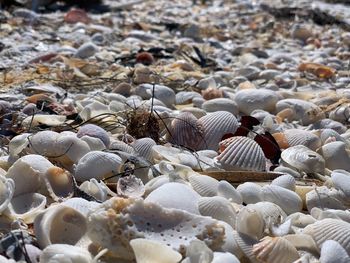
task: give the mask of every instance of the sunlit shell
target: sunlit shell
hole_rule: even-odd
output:
[[[64,199],[72,197],[74,193],[74,189],[72,175],[67,171],[61,168],[53,166],[48,169],[47,170],[43,178],[48,191],[51,197],[56,201],[60,201]]]
[[[250,261],[247,262],[253,262],[257,263],[257,261],[254,254],[253,253],[253,245],[257,244],[258,240],[242,233],[237,232],[239,231],[234,231],[233,233],[233,237],[239,249],[234,253],[239,259],[244,258],[244,259],[248,258]]]
[[[273,171],[284,174],[288,174],[294,177],[294,178],[298,178],[302,177],[300,173],[300,172],[297,171],[291,168],[281,165],[279,166]]]
[[[306,227],[307,225],[312,224],[316,222],[316,219],[310,215],[305,214],[301,212],[297,212],[290,215],[285,219],[286,221],[289,220],[291,221],[291,226],[294,231],[302,229]]]
[[[157,144],[156,143],[153,139],[149,138],[142,138],[134,141],[131,145],[131,146],[134,150],[137,153],[141,156],[150,161],[152,161],[153,160],[152,155],[152,147]]]
[[[176,105],[188,104],[191,103],[193,98],[198,97],[202,97],[199,93],[192,91],[181,91],[177,93],[176,94]]]
[[[77,133],[77,137],[80,138],[83,136],[89,136],[97,138],[101,140],[107,148],[109,148],[108,147],[110,143],[110,139],[108,133],[102,128],[96,125],[92,124],[86,124],[82,126],[79,129]]]
[[[314,151],[320,147],[321,145],[321,141],[319,137],[313,133],[309,131],[298,129],[289,129],[284,131],[284,135],[285,135],[288,142],[289,146],[303,145],[309,148]]]
[[[296,185],[296,181],[294,177],[288,174],[285,174],[278,177],[271,182],[272,185],[276,185],[287,189],[293,191],[295,191]]]
[[[123,165],[122,159],[118,155],[110,153],[98,151],[91,151],[82,157],[79,161],[76,167],[75,172],[75,176],[76,180],[82,182],[94,178],[100,180],[113,175],[119,173],[122,163]]]
[[[241,204],[243,200],[241,194],[228,182],[224,180],[220,180],[218,186],[218,193],[217,191],[218,196],[219,196],[223,197],[227,199],[231,202],[238,203],[236,204]]]
[[[264,171],[266,168],[266,159],[262,150],[258,143],[251,139],[247,137],[236,136],[238,137],[233,137],[231,142],[228,146],[217,158],[219,165],[226,170],[236,170],[259,171]]]
[[[325,169],[325,162],[322,156],[306,147],[307,146],[300,145],[294,146],[287,149],[282,152],[281,157],[284,163],[289,166],[299,171],[307,173],[319,173],[323,174]]]
[[[190,262],[212,262],[213,256],[213,251],[210,249],[208,247],[203,241],[197,240],[193,240],[187,248],[186,251],[186,258],[181,262],[184,263],[189,261]]]
[[[158,99],[164,103],[167,107],[171,107],[176,104],[175,103],[175,92],[170,88],[166,86],[160,85],[154,85],[150,84],[146,83],[148,84],[142,84],[136,87],[135,90],[136,95],[140,96],[144,99],[150,99],[154,94],[154,97]]]
[[[204,136],[204,141],[202,144],[202,149],[206,149],[217,150],[219,147],[219,143],[224,135],[229,134],[234,134],[237,129],[239,125],[237,120],[235,116],[229,112],[221,111],[208,114],[200,118],[198,121],[203,128]]]
[[[36,217],[34,221],[34,231],[39,244],[42,249],[49,245],[58,243],[63,244],[75,245],[83,236],[87,229],[86,220],[84,216],[76,210],[67,206],[63,205],[57,205],[50,207]]]
[[[350,107],[346,105],[343,105],[338,107],[329,113],[329,118],[336,121],[343,123],[348,122],[350,117]]]
[[[246,235],[254,239],[260,239],[263,235],[263,234],[265,227],[265,222],[262,213],[253,206],[247,206],[241,208],[236,217],[236,228],[235,228],[238,232]]]
[[[223,90],[221,89],[219,89],[210,87],[206,89],[201,91],[202,95],[205,100],[211,100],[217,98],[223,98],[224,96]]]
[[[335,188],[338,189],[344,193],[347,198],[350,198],[350,173],[346,171],[340,170],[334,170],[331,175],[331,179]]]
[[[246,182],[242,184],[241,184],[237,187],[237,191],[239,192],[242,197],[243,201],[243,203],[247,204],[251,204],[259,202],[263,200],[262,197],[262,187],[259,185],[255,183],[250,182]]]
[[[76,246],[65,244],[54,244],[50,245],[45,248],[40,256],[40,262],[51,263],[59,262],[82,263],[88,263],[93,262],[90,253],[85,249]]]
[[[341,209],[343,210],[347,208],[343,202],[345,198],[345,197],[344,193],[340,192],[340,191],[333,188],[330,189],[325,186],[321,186],[323,187],[318,187],[311,191],[306,194],[306,205],[309,212],[310,212],[312,208],[317,207],[324,209]]]
[[[200,214],[204,216],[209,216],[215,219],[223,221],[227,223],[233,227],[235,227],[236,217],[236,213],[233,207],[230,202],[226,199],[222,197],[216,196],[212,197],[201,197],[198,201],[198,209]]]
[[[258,202],[254,204],[249,204],[247,207],[255,210],[260,212],[262,215],[265,223],[265,227],[268,228],[272,226],[273,225],[277,225],[284,221],[286,219],[287,215],[282,209],[281,207],[274,203],[263,201],[262,202]]]
[[[219,182],[215,179],[209,176],[193,174],[188,177],[188,179],[193,189],[202,196],[204,196],[208,197],[217,195],[218,186]]]
[[[332,218],[342,220],[346,222],[350,223],[350,211],[348,210],[342,210],[332,209],[322,210],[321,208],[315,207],[310,211],[310,213],[315,219],[320,220],[327,218]]]
[[[22,124],[23,126],[28,128],[31,127],[35,127],[39,125],[46,125],[52,127],[63,125],[66,120],[66,116],[62,115],[50,115],[38,114],[34,114],[36,115],[26,117],[22,122]]]
[[[335,141],[326,144],[322,146],[321,151],[323,157],[325,161],[325,165],[329,170],[341,169],[345,170],[350,171],[350,157],[346,149],[346,144],[343,142],[339,141]]]
[[[62,203],[62,204],[71,208],[77,211],[86,217],[89,213],[97,208],[100,204],[100,203],[92,201],[87,201],[87,200],[80,197],[75,197],[68,199],[63,202]]]
[[[23,133],[21,134],[16,136],[12,138],[8,145],[9,149],[9,154],[12,156],[18,156],[29,144],[28,136],[29,138],[30,134],[28,133]]]
[[[231,113],[235,115],[238,115],[238,108],[237,104],[233,100],[226,98],[216,98],[204,102],[202,105],[202,109],[206,111],[207,112],[226,111]]]
[[[2,213],[8,206],[10,202],[14,195],[15,191],[15,184],[14,180],[6,178],[6,177],[1,175],[0,178],[0,213]]]
[[[106,149],[106,147],[103,142],[99,139],[94,137],[92,137],[85,135],[80,138],[80,140],[86,142],[88,145],[91,151],[101,151]]]
[[[142,196],[145,192],[145,187],[141,179],[138,178],[134,175],[130,175],[128,176],[120,177],[117,183],[117,192],[120,196],[132,198],[137,198]]]
[[[203,240],[209,248],[216,250],[222,249],[226,251],[223,247],[227,241],[225,233],[226,229],[221,223],[213,219],[188,213],[182,210],[164,208],[156,204],[149,202],[145,202],[141,199],[136,200],[116,198],[113,198],[103,203],[98,209],[88,215],[88,235],[94,244],[101,246],[103,248],[108,248],[109,252],[118,257],[128,259],[132,259],[134,256],[129,243],[131,239],[140,238],[151,239],[161,243],[167,245],[174,250],[184,254],[185,250],[192,240]]]
[[[168,246],[153,240],[149,240],[141,238],[137,238],[130,241],[130,244],[135,254],[136,261],[139,263],[175,263],[179,262],[182,258],[181,254],[175,251]],[[156,251],[158,253],[153,253]]]
[[[350,257],[346,250],[337,242],[333,240],[328,240],[323,243],[321,248],[320,263],[345,263],[349,262],[349,257]]]
[[[101,181],[102,182],[98,182],[95,178],[93,178],[88,181],[84,181],[79,187],[81,190],[97,199],[97,200],[102,201],[102,202],[107,200],[108,191],[108,187]]]
[[[258,244],[253,245],[253,252],[259,262],[279,263],[282,262],[287,263],[291,263],[298,259],[299,257],[298,251],[296,249],[290,242],[282,237],[264,237]]]
[[[122,141],[112,141],[109,148],[111,150],[116,150],[121,151],[132,154],[133,152],[134,154],[134,149],[128,144]]]
[[[227,253],[218,252],[214,252],[214,257],[211,263],[240,263],[239,259],[234,255],[230,253],[226,252]]]

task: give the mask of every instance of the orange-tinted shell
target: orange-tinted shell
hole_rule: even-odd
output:
[[[286,137],[284,133],[279,132],[277,133],[272,134],[272,135],[275,139],[281,149],[286,149],[290,146]]]
[[[332,68],[321,64],[315,63],[301,63],[298,68],[298,70],[303,72],[307,72],[311,73],[320,78],[330,78],[334,76],[336,71],[336,70]]]
[[[215,88],[207,88],[207,89],[202,91],[202,95],[204,99],[209,100],[216,98],[222,98],[223,96],[223,91],[219,89]]]
[[[26,99],[28,102],[36,104],[39,101],[46,101],[51,103],[56,101],[55,100],[49,96],[50,95],[43,93],[39,93],[41,94],[35,94],[26,98]]]

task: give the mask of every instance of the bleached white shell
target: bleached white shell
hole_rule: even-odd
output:
[[[226,252],[227,253],[218,252],[214,252],[214,257],[211,263],[240,263],[239,259],[234,255],[230,253]]]
[[[316,219],[310,215],[303,214],[302,212],[298,212],[290,215],[286,218],[286,221],[289,220],[291,221],[291,225],[293,229],[302,229],[308,225],[316,222]]]
[[[266,236],[258,244],[253,245],[253,252],[259,262],[279,263],[282,262],[287,263],[291,263],[298,259],[299,257],[298,251],[296,249],[288,240],[282,237],[270,237]]]
[[[14,180],[6,178],[5,176],[0,175],[0,214],[7,208],[10,202],[14,195],[15,189],[15,185]]]
[[[40,256],[40,262],[51,263],[86,263],[90,263],[92,262],[92,258],[89,252],[89,251],[86,250],[82,248],[70,245],[64,244],[52,244],[54,245],[50,245],[45,248]]]
[[[187,177],[193,189],[202,196],[215,196],[217,193],[219,181],[211,177],[206,175],[201,175],[193,174]]]
[[[266,159],[264,154],[261,148],[258,143],[248,137],[237,136],[230,138],[230,144],[225,149],[217,158],[220,167],[226,170],[236,170],[259,171],[264,171],[266,168]]]
[[[195,214],[199,214],[198,207],[198,202],[200,195],[188,186],[184,184],[176,183],[166,183],[153,191],[145,198],[145,202],[149,202],[156,203],[166,208],[174,208],[179,209]]]
[[[49,245],[57,243],[64,244],[75,245],[84,235],[87,229],[86,220],[85,216],[80,213],[76,210],[70,207],[61,204],[50,207],[37,216],[34,221],[34,231],[39,244],[42,249]]]
[[[302,171],[306,173],[324,173],[325,167],[325,162],[322,156],[306,147],[307,146],[299,145],[298,146],[294,146],[284,150],[281,155],[282,161],[289,166],[299,171]]]
[[[263,187],[262,188],[262,196],[263,200],[271,202],[276,204],[282,208],[286,213],[288,215],[296,212],[300,212],[302,209],[302,201],[300,197],[294,192],[279,186],[275,185],[267,185]]]
[[[135,93],[140,96],[144,99],[148,99],[152,98],[153,93],[155,98],[161,101],[168,107],[172,107],[175,103],[175,92],[170,88],[166,86],[160,85],[144,84],[140,84],[142,85],[137,86],[135,90]],[[153,91],[153,86],[154,88],[154,93]]]
[[[231,113],[224,111],[216,111],[218,112],[211,113],[204,116],[197,121],[202,125],[204,134],[204,141],[201,149],[208,149],[216,151],[219,147],[219,143],[224,135],[229,134],[234,134],[237,129],[239,125],[237,120],[235,116]]]
[[[346,222],[350,223],[350,211],[348,210],[342,210],[332,209],[322,210],[321,208],[315,207],[311,210],[310,214],[315,218],[318,220],[321,220],[327,218],[332,218],[342,220]]]
[[[77,211],[86,217],[90,212],[97,208],[97,207],[101,204],[93,201],[88,201],[85,199],[78,197],[75,197],[71,198],[61,203]]]
[[[97,199],[97,200],[102,201],[102,202],[107,200],[108,191],[107,187],[108,188],[102,181],[100,182],[99,182],[94,178],[93,178],[88,181],[84,181],[79,187],[81,190],[88,194],[89,194]]]
[[[176,105],[188,104],[191,103],[193,98],[197,97],[202,98],[201,94],[198,93],[193,91],[181,91],[177,93],[176,94]]]
[[[343,247],[337,242],[333,240],[328,240],[323,243],[321,248],[320,263],[345,263],[349,262],[350,255],[349,257],[349,255]]]
[[[149,240],[141,238],[137,238],[130,241],[130,244],[134,252],[137,263],[176,263],[180,261],[182,257],[181,254],[175,251],[168,246],[153,240]]]
[[[242,197],[244,203],[247,204],[251,204],[259,202],[263,200],[262,197],[262,188],[260,185],[250,182],[246,182],[242,184],[241,184],[237,187],[237,191],[239,192]]]
[[[312,208],[317,207],[324,209],[342,209],[342,210],[346,209],[346,207],[343,202],[343,201],[345,197],[343,193],[333,188],[330,189],[324,186],[320,187],[318,187],[311,191],[306,194],[306,205],[309,212],[310,212]]]
[[[204,216],[209,216],[215,219],[223,221],[227,223],[233,227],[234,228],[235,227],[236,217],[236,213],[233,207],[230,202],[226,199],[222,197],[216,196],[212,197],[203,197],[199,198],[198,203],[198,209],[200,214]]]
[[[130,175],[119,178],[119,179],[117,183],[117,191],[118,195],[125,197],[133,198],[137,198],[142,197],[145,192],[145,187],[141,179],[136,177],[135,175]]]
[[[331,170],[339,169],[343,169],[349,171],[350,171],[350,157],[347,151],[346,150],[346,145],[344,142],[338,141],[334,141],[336,142],[331,142],[326,144],[322,146],[322,149],[321,149],[323,157],[325,160],[325,166]]]
[[[21,134],[16,136],[12,138],[8,145],[9,149],[9,152],[10,156],[18,156],[29,144],[28,136],[30,136],[30,133],[23,133]]]
[[[350,249],[350,224],[341,220],[333,219],[325,219],[318,221],[313,224],[309,225],[304,229],[303,233],[311,236],[320,250],[325,241],[329,240],[333,240],[339,243],[346,251],[349,255]]]
[[[342,170],[334,170],[331,175],[331,179],[335,188],[338,189],[344,193],[347,198],[350,198],[350,173],[346,171]]]
[[[314,151],[320,147],[321,145],[321,141],[319,137],[313,133],[309,131],[298,129],[288,129],[283,132],[287,140],[289,145],[292,146],[303,145]]]
[[[66,119],[66,116],[62,115],[52,115],[38,114],[34,114],[36,115],[26,117],[22,122],[22,124],[23,126],[28,128],[30,127],[34,127],[39,125],[42,124],[53,127],[56,126],[63,125]]]
[[[218,186],[218,193],[217,191],[218,196],[219,196],[223,197],[227,199],[231,202],[237,203],[238,204],[242,204],[242,197],[240,193],[228,182],[224,180],[220,180]]]
[[[281,207],[274,203],[263,201],[265,202],[260,202],[253,204],[251,204],[247,205],[247,207],[258,211],[262,214],[265,224],[266,227],[270,227],[273,225],[277,225],[284,221],[287,216],[285,212],[283,211]]]
[[[116,198],[112,198],[105,202],[97,209],[88,215],[88,235],[94,243],[108,249],[110,253],[118,257],[129,259],[134,258],[129,243],[130,239],[140,238],[151,239],[161,243],[166,244],[174,250],[184,253],[192,240],[203,240],[209,248],[223,249],[225,252],[224,245],[229,238],[229,234],[223,224],[226,224],[213,219],[188,213],[182,210],[174,209],[167,209],[154,203],[149,202],[145,202],[141,199],[136,200]],[[112,221],[113,224],[107,223]],[[231,248],[234,245],[230,244]]]
[[[107,149],[110,143],[110,139],[108,133],[102,128],[96,125],[92,124],[85,124],[79,128],[79,130],[77,133],[77,137],[80,138],[84,136],[88,136],[97,138],[101,140]]]
[[[235,101],[232,100],[227,98],[216,98],[204,102],[202,105],[202,109],[203,109],[207,112],[226,111],[231,113],[235,115],[238,115],[238,107]]]
[[[278,177],[271,182],[272,185],[276,185],[287,189],[293,191],[295,191],[296,185],[295,178],[292,176],[288,174],[285,174]]]
[[[210,249],[208,247],[203,241],[197,240],[193,240],[187,248],[186,251],[186,258],[180,263],[208,263],[212,262],[213,256],[213,251]]]
[[[89,101],[89,104],[82,106],[84,105],[80,105],[83,109],[79,112],[79,116],[85,121],[86,121],[92,118],[95,118],[94,120],[95,120],[99,119],[95,117],[108,113],[110,113],[109,107],[106,105],[98,101],[92,100],[94,101]],[[77,104],[81,102],[85,102],[83,101],[76,101]],[[104,120],[106,120],[105,116],[104,115]]]
[[[237,104],[240,111],[249,116],[253,110],[260,109],[272,112],[275,110],[275,106],[278,101],[278,96],[274,91],[265,89],[247,89],[238,91],[235,95],[235,101]]]
[[[115,173],[115,174],[119,173],[121,166],[123,163],[122,159],[118,155],[110,153],[98,151],[91,151],[82,157],[79,161],[76,167],[75,172],[75,176],[76,180],[82,182],[94,178],[100,180],[110,176]]]
[[[152,147],[157,144],[156,143],[153,139],[149,138],[142,138],[134,141],[131,145],[131,146],[134,150],[137,153],[141,156],[150,161],[152,161],[153,160],[152,155]]]
[[[93,137],[88,136],[84,136],[80,138],[83,141],[87,143],[91,151],[101,151],[106,149],[105,145],[103,143],[100,139]]]
[[[236,218],[236,229],[239,233],[244,234],[254,239],[259,239],[262,237],[265,227],[265,222],[262,213],[257,209],[253,206],[245,206],[247,207],[242,207],[238,213]]]
[[[67,171],[61,168],[54,166],[47,169],[43,179],[50,196],[54,199],[53,200],[57,201],[72,197],[74,193],[74,188],[72,175]]]

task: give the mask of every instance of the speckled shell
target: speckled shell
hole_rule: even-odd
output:
[[[337,242],[333,240],[327,240],[322,244],[320,256],[320,263],[348,263],[349,261],[350,256],[349,255],[343,247]]]
[[[110,139],[108,133],[102,128],[96,125],[92,124],[85,124],[79,128],[79,130],[77,133],[77,137],[80,138],[83,136],[89,136],[97,138],[101,140],[107,148],[109,148],[108,147],[110,143]]]
[[[137,153],[141,156],[150,161],[152,161],[153,160],[152,155],[152,147],[157,144],[156,143],[153,139],[149,138],[142,138],[134,141],[131,145],[131,146],[134,150]]]
[[[230,144],[228,146],[217,158],[219,164],[223,169],[228,170],[236,170],[259,171],[264,171],[266,168],[266,159],[262,150],[258,143],[247,137],[243,137],[239,136],[237,137],[233,137]]]
[[[209,176],[193,174],[188,177],[188,179],[193,189],[202,196],[208,197],[217,195],[217,193],[219,181]]]
[[[350,157],[347,151],[346,150],[346,144],[343,142],[339,141],[335,141],[326,144],[322,146],[321,152],[323,157],[325,161],[325,165],[329,170],[341,169],[345,170],[350,171]]]
[[[237,120],[235,116],[229,112],[221,111],[208,114],[202,117],[198,120],[200,124],[203,128],[204,134],[204,141],[201,146],[202,150],[203,149],[217,150],[219,147],[219,143],[224,135],[229,134],[234,134],[237,129],[239,125]]]
[[[288,174],[285,174],[278,177],[271,182],[272,185],[277,185],[281,187],[285,188],[292,191],[295,191],[296,186],[296,182],[294,177]]]
[[[289,129],[284,131],[284,135],[285,135],[288,142],[289,146],[303,145],[309,148],[314,151],[320,147],[321,145],[321,141],[319,137],[313,133],[309,131],[298,129]]]
[[[235,115],[238,115],[238,108],[237,104],[233,100],[226,98],[216,98],[204,102],[202,105],[202,109],[206,111],[207,112],[226,111],[231,113]]]
[[[237,187],[237,191],[239,192],[242,197],[244,203],[247,204],[251,204],[256,203],[262,201],[262,193],[261,186],[255,183],[250,182],[246,182],[242,184],[241,184]]]

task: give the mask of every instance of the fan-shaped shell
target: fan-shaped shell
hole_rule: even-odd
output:
[[[268,201],[276,204],[282,208],[287,214],[291,214],[295,212],[300,212],[302,209],[302,201],[300,197],[294,192],[279,186],[275,185],[267,185],[262,188],[262,198],[266,201]]]
[[[77,137],[80,138],[84,136],[88,136],[97,138],[101,140],[104,144],[106,148],[108,148],[110,143],[110,139],[108,133],[102,128],[96,125],[92,124],[86,124],[82,126],[81,126],[78,131],[77,133]]]
[[[292,146],[303,145],[314,151],[320,147],[321,145],[321,141],[319,137],[313,133],[309,131],[298,129],[288,129],[283,132],[288,142],[289,146]]]
[[[343,247],[337,242],[333,240],[328,240],[323,243],[321,248],[320,263],[345,263],[349,262],[350,255],[349,257],[349,255]]]
[[[101,180],[115,173],[116,175],[120,170],[121,166],[123,163],[122,159],[118,155],[110,153],[98,151],[91,151],[82,157],[79,161],[76,167],[75,172],[75,176],[76,180],[82,182],[93,178]]]
[[[51,263],[61,262],[80,263],[88,263],[92,262],[92,258],[89,252],[85,249],[75,246],[64,244],[52,244],[54,245],[50,245],[45,248],[40,256],[40,262]]]
[[[258,143],[251,139],[247,137],[238,136],[236,137],[232,137],[231,142],[228,146],[217,158],[218,162],[223,169],[228,170],[236,170],[259,171],[264,171],[266,167],[266,159],[262,150]]]
[[[334,170],[331,175],[331,179],[333,183],[335,188],[340,190],[344,193],[347,198],[350,198],[350,173],[346,171],[338,170]]]
[[[220,180],[218,186],[218,190],[217,195],[223,197],[227,199],[231,202],[238,203],[236,204],[241,204],[242,202],[242,197],[238,191],[228,182],[224,180]]]
[[[289,166],[297,170],[308,173],[324,173],[325,167],[325,162],[322,156],[306,147],[307,146],[299,145],[298,146],[294,146],[287,149],[282,152],[281,157],[284,163]]]
[[[227,223],[233,227],[235,227],[236,217],[236,213],[230,202],[226,199],[222,197],[216,196],[212,197],[203,197],[199,198],[198,203],[198,209],[200,214],[204,216],[209,216],[215,219],[223,221]]]
[[[342,210],[346,209],[346,207],[343,202],[343,201],[345,197],[343,193],[333,188],[330,189],[324,186],[320,187],[318,187],[311,191],[306,194],[306,205],[309,212],[310,212],[312,208],[317,207],[324,209],[342,209]]]
[[[346,150],[346,144],[343,142],[339,141],[335,141],[326,144],[322,146],[321,151],[322,151],[322,155],[325,161],[325,165],[328,169],[332,170],[339,169],[343,169],[349,171],[350,171],[350,157],[347,151]]]
[[[294,177],[288,174],[284,174],[274,179],[271,183],[272,185],[276,185],[287,189],[293,191],[295,191],[296,187],[296,182]]]
[[[250,182],[246,182],[242,184],[241,184],[237,187],[237,191],[239,192],[242,197],[243,201],[245,204],[249,204],[256,203],[262,201],[262,193],[261,186],[255,183]]]
[[[188,179],[193,189],[202,196],[204,196],[208,197],[217,195],[217,193],[219,181],[209,176],[193,174],[188,177]]]
[[[236,229],[239,233],[244,234],[254,239],[258,239],[262,237],[265,227],[265,222],[262,213],[257,209],[253,206],[247,206],[241,208],[236,217]]]
[[[204,149],[217,150],[219,147],[219,143],[224,135],[229,134],[234,134],[237,129],[239,125],[237,120],[235,116],[231,113],[224,111],[219,111],[212,113],[208,114],[200,118],[198,121],[203,128],[204,136],[204,141],[202,144],[201,148]]]
[[[350,211],[348,210],[342,210],[332,209],[322,210],[321,208],[315,207],[311,209],[310,213],[312,216],[318,220],[321,220],[327,218],[332,218],[342,220],[346,222],[350,223]]]
[[[238,115],[238,108],[237,104],[233,100],[226,98],[216,98],[204,102],[202,105],[202,109],[203,109],[207,112],[226,111],[231,113],[235,115]]]
[[[287,214],[283,211],[281,207],[274,203],[263,201],[264,202],[260,202],[253,204],[249,204],[247,207],[258,211],[262,214],[266,227],[270,227],[270,226],[279,224],[285,220],[287,216]]]
[[[136,153],[148,160],[151,161],[153,160],[152,155],[152,147],[157,144],[156,143],[153,139],[149,138],[142,138],[134,141],[131,145]]]
[[[132,154],[134,153],[134,149],[130,145],[125,143],[126,142],[120,141],[115,141],[111,142],[109,149],[112,150],[116,150]]]

